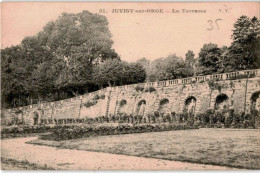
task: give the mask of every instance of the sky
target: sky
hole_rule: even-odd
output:
[[[231,38],[233,26],[236,21],[241,15],[245,15],[249,17],[255,16],[259,18],[259,2],[202,2],[188,3],[166,2],[162,3],[150,2],[134,2],[130,3],[122,2],[108,2],[104,3],[92,2],[1,2],[1,48],[4,48],[19,44],[24,37],[37,34],[49,21],[57,19],[63,12],[72,13],[79,13],[86,9],[93,13],[98,13],[106,16],[109,23],[109,28],[113,36],[112,39],[114,42],[113,47],[123,60],[130,62],[135,61],[143,57],[152,60],[162,57],[166,57],[170,54],[175,54],[184,58],[188,50],[194,51],[196,57],[204,44],[209,42],[218,44],[220,47],[224,45],[228,46],[232,42]],[[163,13],[112,13],[113,9],[132,9],[136,10],[159,9],[163,9]],[[206,10],[206,13],[183,13],[182,9],[191,10]],[[100,13],[100,9],[105,9],[106,13]],[[179,9],[179,13],[172,13],[173,8],[175,12]]]

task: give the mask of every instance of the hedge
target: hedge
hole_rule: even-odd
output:
[[[1,137],[2,139],[12,137],[25,136],[31,134],[44,133],[49,132],[53,132],[53,131],[58,129],[62,127],[63,128],[68,128],[73,124],[59,125],[55,125],[51,124],[53,125],[44,125],[30,126],[26,125],[16,126],[5,127],[1,129]]]
[[[138,125],[130,125],[126,124],[128,125],[110,126],[90,126],[82,125],[66,127],[62,127],[53,131],[53,133],[39,136],[39,139],[46,140],[59,141],[64,140],[68,140],[81,138],[85,138],[95,136],[115,135],[126,134],[138,133],[153,132],[167,131],[180,130],[194,129],[198,129],[198,128],[194,126],[190,126],[186,124],[177,124],[179,125],[173,124],[158,124],[154,125],[150,124]]]

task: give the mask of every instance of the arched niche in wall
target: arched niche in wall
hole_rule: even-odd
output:
[[[119,105],[118,109],[117,114],[122,114],[127,112],[126,105],[127,107],[127,101],[125,100],[121,100],[119,104]]]
[[[191,115],[195,115],[196,110],[196,106],[197,100],[194,96],[190,96],[185,100],[184,105],[184,113],[187,113]]]
[[[225,94],[220,94],[216,97],[215,104],[215,110],[222,110],[229,109],[229,97]]]
[[[254,92],[251,97],[251,109],[260,111],[260,91],[256,91],[258,92]]]
[[[138,102],[136,110],[136,114],[142,116],[144,115],[146,106],[146,101],[144,100],[142,100]]]
[[[161,113],[165,113],[163,114],[167,113],[170,113],[169,108],[169,100],[166,98],[165,98],[161,100],[159,104],[159,112]]]
[[[33,125],[38,125],[40,122],[40,113],[38,111],[34,111],[33,114],[33,118],[32,116],[33,120]]]

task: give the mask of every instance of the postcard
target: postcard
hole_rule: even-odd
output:
[[[259,2],[1,2],[1,170],[147,170],[203,170],[260,170],[260,164],[260,37]]]

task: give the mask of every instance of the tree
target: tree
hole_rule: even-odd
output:
[[[185,59],[185,63],[186,63],[192,67],[194,67],[195,61],[195,57],[194,59],[195,53],[194,55],[193,51],[189,50],[188,51],[185,56],[186,56]]]
[[[94,81],[98,84],[100,88],[102,88],[107,85],[111,87],[116,85],[116,84],[120,79],[123,73],[124,65],[124,63],[118,60],[114,60],[110,59],[111,60],[107,60],[102,63],[99,64],[94,67],[94,71],[93,71],[95,74],[93,76]]]
[[[136,61],[137,63],[142,65],[145,70],[146,74],[146,81],[151,82],[157,81],[156,80],[156,78],[155,73],[152,66],[152,61],[149,60],[143,57],[143,58],[140,59]]]
[[[259,51],[260,45],[260,22],[256,17],[250,18],[246,16],[241,16],[236,22],[234,25],[234,28],[232,36],[233,41],[231,45],[228,49],[228,53],[226,54],[226,58],[223,63],[224,67],[226,68],[225,71],[231,71],[249,69],[253,69],[260,68],[260,55]]]
[[[92,62],[94,60],[98,58],[103,58],[104,60],[108,53],[110,53],[113,42],[111,39],[112,36],[108,28],[108,22],[105,16],[97,14],[93,14],[87,11],[82,12],[77,14],[72,14],[64,13],[54,22],[50,22],[45,26],[43,31],[38,34],[39,39],[49,48],[55,52],[58,55],[69,61],[73,59],[82,58],[86,61]]]
[[[99,64],[94,67],[94,73],[93,77],[95,81],[99,86],[101,88],[108,86],[118,86],[128,84],[132,84],[142,82],[145,80],[146,76],[145,69],[138,63],[129,63],[114,59],[109,59]]]
[[[193,75],[193,66],[192,68],[189,64],[182,61],[181,62],[177,62],[174,64],[170,65],[169,64],[166,68],[167,73],[169,73],[170,79],[175,79],[189,77]]]
[[[2,56],[2,68],[1,72],[2,76],[2,95],[4,95],[6,106],[14,107],[28,104],[33,102],[32,99],[52,101],[70,97],[90,91],[95,91],[97,88],[93,79],[93,67],[108,59],[115,59],[120,60],[119,56],[111,47],[113,43],[111,39],[111,34],[108,28],[108,22],[105,16],[91,13],[87,11],[76,14],[63,13],[57,20],[49,22],[37,35],[29,37],[25,37],[22,41],[20,45],[14,47],[6,48],[1,50]],[[19,103],[26,99],[23,104]]]
[[[199,53],[199,60],[200,74],[211,74],[216,73],[219,71],[221,63],[220,64],[221,56],[221,49],[216,45],[218,44],[209,43],[208,44],[204,44]]]
[[[1,94],[2,106],[4,107],[8,107],[18,105],[20,105],[19,101],[20,100],[16,101],[19,97],[19,95],[24,93],[26,92],[26,88],[25,87],[29,84],[28,77],[30,77],[31,73],[30,72],[28,68],[27,70],[27,63],[28,63],[20,46],[12,46],[12,47],[1,50]]]
[[[121,85],[124,84],[130,84],[141,83],[145,81],[146,77],[146,72],[144,67],[139,63],[129,63],[131,64],[127,64],[123,65],[125,66],[124,72],[121,79],[122,80]]]
[[[67,72],[66,76],[64,78],[67,80],[63,80],[60,78],[60,85],[58,85],[60,88],[65,87],[76,87],[80,88],[85,87],[87,83],[92,83],[92,74],[93,64],[96,64],[106,59],[111,58],[118,58],[117,54],[111,47],[113,43],[111,39],[112,36],[108,28],[108,22],[106,17],[97,14],[93,14],[87,11],[82,12],[77,14],[72,14],[64,13],[55,21],[50,22],[45,26],[43,31],[38,34],[39,41],[55,54],[58,59],[64,60]]]
[[[44,92],[49,92],[53,88],[55,75],[52,69],[53,65],[54,58],[52,54],[38,43],[36,37],[26,37],[19,46],[14,46],[7,48],[1,50],[2,56],[2,66],[1,72],[2,78],[2,94],[5,101],[3,102],[4,106],[9,107],[28,105],[34,99],[39,99],[40,95]]]
[[[30,92],[35,92],[48,91],[53,88],[55,79],[54,75],[55,76],[56,75],[53,69],[53,65],[56,59],[56,57],[44,46],[40,45],[40,43],[37,38],[37,37],[34,36],[30,37],[26,37],[22,40],[21,44],[21,48],[22,48],[24,54],[23,55],[26,59],[27,61],[26,66],[26,70],[30,73],[30,77],[28,74],[27,77],[31,83],[26,86],[27,91]]]
[[[153,61],[150,65],[150,72],[147,72],[147,77],[150,78],[150,81],[157,81],[173,79],[180,78],[188,77],[193,75],[193,68],[186,63],[184,62],[182,58],[178,57],[174,54],[170,54],[170,55],[164,58],[160,58]]]

